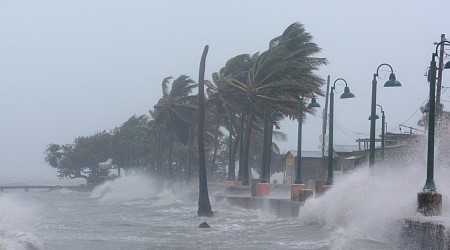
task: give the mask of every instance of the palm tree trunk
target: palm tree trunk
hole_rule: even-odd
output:
[[[168,176],[171,181],[173,178],[173,170],[172,159],[173,145],[174,143],[173,134],[170,134],[169,146],[168,159],[168,172],[169,170]]]
[[[268,142],[266,154],[267,159],[266,162],[266,178],[268,183],[270,183],[271,167],[271,156],[272,152],[273,134],[273,122],[271,118],[269,121],[269,123]]]
[[[216,163],[217,159],[218,145],[219,147],[218,138],[220,130],[220,116],[217,116],[216,123],[215,133],[214,138],[214,143],[213,156],[211,161],[210,174],[210,178],[214,179],[215,173]]]
[[[213,212],[211,208],[208,192],[207,182],[206,165],[205,157],[204,136],[205,107],[204,84],[205,64],[206,58],[208,51],[209,46],[205,45],[203,53],[201,59],[199,73],[199,79],[198,83],[199,93],[199,116],[198,139],[199,167],[199,190],[198,209],[197,216],[212,216]]]
[[[253,111],[253,103],[249,108],[247,119],[247,125],[245,133],[245,139],[244,144],[245,142],[244,150],[243,169],[242,167],[243,174],[242,172],[243,181],[242,185],[248,185],[250,184],[249,175],[249,165],[248,167],[249,159],[250,146],[251,132],[252,125]]]

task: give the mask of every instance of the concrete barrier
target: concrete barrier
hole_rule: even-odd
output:
[[[265,210],[266,209],[270,212],[280,217],[298,217],[300,207],[301,203],[297,202],[293,202],[288,199],[275,199],[255,197],[241,197],[225,196],[217,195],[215,197],[217,201],[225,200],[231,204],[231,205],[236,206],[242,207],[248,209],[261,209]]]
[[[424,221],[412,219],[404,219],[401,230],[401,245],[406,249],[450,249],[450,236],[449,231],[445,223],[436,221]]]

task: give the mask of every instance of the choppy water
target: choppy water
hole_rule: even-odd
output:
[[[425,170],[421,167],[409,167],[400,168],[380,167],[373,173],[363,168],[338,180],[333,188],[322,197],[308,200],[300,210],[300,216],[296,218],[278,218],[269,212],[261,210],[249,210],[231,206],[225,202],[216,202],[211,193],[214,217],[206,219],[212,228],[199,230],[198,225],[205,219],[197,217],[197,197],[187,189],[166,189],[147,177],[137,176],[124,177],[103,185],[89,193],[62,190],[49,192],[41,191],[24,192],[20,191],[0,193],[0,249],[168,249],[398,249],[397,245],[401,218],[416,216],[416,196],[423,186],[425,179]],[[450,175],[445,169],[437,169],[436,183],[444,201],[443,205],[444,209],[442,219],[450,217],[450,207],[449,198],[450,184],[445,181]]]

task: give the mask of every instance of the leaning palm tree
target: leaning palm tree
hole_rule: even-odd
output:
[[[235,138],[234,145],[229,144],[229,147],[233,149],[231,159],[232,161],[230,171],[234,171],[234,163],[233,159],[235,154],[239,151],[238,146],[243,139],[240,132],[240,121],[244,114],[244,97],[240,92],[233,88],[231,88],[229,82],[235,79],[239,81],[245,82],[248,74],[258,54],[251,56],[247,54],[241,54],[228,60],[223,68],[212,74],[212,82],[204,81],[208,88],[207,87],[208,98],[207,103],[217,120],[216,121],[218,132],[221,125],[229,131],[231,137],[234,133]],[[240,159],[238,180],[242,180],[242,162]],[[231,178],[234,178],[232,173]]]
[[[172,156],[173,146],[176,138],[181,140],[187,143],[188,139],[189,124],[190,116],[196,108],[195,96],[190,95],[193,89],[197,87],[194,81],[187,75],[182,75],[172,81],[170,92],[169,88],[170,81],[173,77],[166,77],[162,82],[163,97],[160,98],[158,102],[154,107],[154,111],[150,112],[153,120],[150,124],[150,130],[155,132],[158,138],[157,141],[159,143],[158,152],[159,158],[162,153],[161,145],[165,140],[168,141],[167,164],[167,171],[170,179],[173,173],[172,164]]]
[[[204,135],[205,109],[204,79],[206,58],[209,46],[206,45],[203,52],[201,59],[199,73],[199,83],[198,87],[199,91],[198,98],[199,104],[198,108],[199,112],[198,137],[199,168],[199,190],[198,209],[197,216],[212,216],[213,214],[209,198],[207,183],[206,166],[205,158]]]
[[[275,38],[270,42],[268,50],[258,55],[253,56],[253,64],[245,79],[235,77],[228,80],[230,86],[237,94],[233,97],[237,103],[241,103],[244,108],[244,112],[247,118],[247,125],[245,133],[245,141],[243,165],[243,185],[249,185],[249,171],[248,167],[251,133],[255,118],[262,120],[264,111],[273,107],[279,105],[281,112],[288,117],[293,118],[297,116],[297,107],[301,104],[300,95],[306,93],[313,92],[319,95],[323,95],[321,90],[324,80],[314,73],[320,65],[326,64],[326,59],[313,57],[312,56],[321,50],[315,43],[311,42],[312,38],[310,34],[305,32],[303,25],[298,23],[293,23],[285,30],[281,36]]]

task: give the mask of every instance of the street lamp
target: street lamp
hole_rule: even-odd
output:
[[[345,82],[345,85],[344,92],[340,97],[340,99],[354,98],[355,96],[354,94],[350,92],[348,85],[347,87],[347,83],[343,78],[339,78],[334,81],[334,82],[330,92],[330,106],[329,125],[329,129],[328,162],[328,172],[326,185],[332,185],[333,183],[333,127],[334,105],[334,93],[336,82],[340,80]]]
[[[391,70],[390,77],[389,75],[389,79],[384,85],[384,87],[399,87],[402,85],[397,80],[392,68],[389,64],[384,63],[379,65],[376,72],[373,77],[372,86],[372,91],[371,112],[371,116],[369,117],[375,117],[376,109],[376,92],[377,82],[376,78],[379,77],[379,71],[380,67],[384,66],[388,66]],[[375,119],[371,119],[370,126],[370,136],[369,159],[369,167],[373,167],[375,162]]]
[[[436,187],[434,181],[434,142],[435,126],[436,94],[436,89],[435,91],[436,83],[436,78],[437,68],[435,59],[438,54],[438,50],[439,46],[450,45],[450,41],[442,41],[436,44],[436,51],[432,55],[432,60],[430,64],[429,74],[430,90],[428,107],[425,108],[424,112],[429,111],[428,128],[428,141],[427,164],[427,179],[423,191],[434,192],[436,191]],[[444,67],[445,69],[450,68],[450,62],[447,62]]]
[[[303,107],[303,96],[300,96],[300,103],[298,113],[298,130],[297,151],[297,156],[296,171],[296,175],[295,184],[302,184],[301,173],[301,158],[302,158],[301,154],[302,134],[302,127]],[[317,103],[316,98],[315,98],[313,93],[311,91],[312,95],[311,102],[308,106],[308,108],[317,108],[321,105]]]
[[[436,108],[436,102],[438,102],[438,110],[441,109],[438,96],[436,95],[436,74],[438,69],[437,67],[435,58],[437,57],[438,47],[441,46],[450,45],[450,42],[443,40],[436,44],[436,51],[432,55],[432,61],[431,59],[428,79],[430,84],[428,107],[424,108],[424,112],[429,112],[428,119],[428,140],[427,163],[427,178],[422,192],[418,193],[417,197],[418,199],[418,211],[426,216],[435,216],[441,214],[442,206],[442,194],[437,193],[434,178],[434,145]],[[443,49],[442,47],[439,59],[439,83],[442,79],[442,68],[446,69],[450,68],[450,62],[448,62],[443,66],[442,60],[443,54]],[[438,95],[440,90],[440,84],[438,84]]]
[[[384,159],[385,140],[385,129],[386,125],[385,120],[385,113],[381,105],[377,104],[375,105],[381,108],[382,118],[382,123],[381,140],[381,149],[382,149],[381,154],[381,158],[384,162],[385,157]],[[375,119],[379,119],[379,116],[377,115],[375,115]],[[370,115],[369,120],[371,120],[372,116],[371,117]]]

